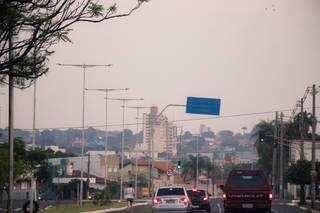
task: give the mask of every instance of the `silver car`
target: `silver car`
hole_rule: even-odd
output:
[[[156,192],[152,200],[152,212],[155,213],[161,212],[180,213],[188,213],[192,211],[191,204],[189,199],[185,188],[181,186],[166,186],[162,187],[159,187]]]

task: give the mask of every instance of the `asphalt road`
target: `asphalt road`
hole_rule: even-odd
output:
[[[276,201],[274,201],[272,207],[272,213],[304,213],[308,212],[306,210],[302,210],[295,206],[293,206],[287,205],[287,203]],[[213,199],[211,203],[212,203],[212,212],[215,213],[224,213],[222,199]],[[200,211],[193,211],[196,212],[202,212]],[[252,211],[250,212],[254,212],[256,211]]]
[[[303,210],[298,208],[298,207],[290,205],[288,205],[288,203],[276,201],[274,201],[272,207],[272,213],[304,213],[308,212],[307,210]],[[118,211],[113,211],[116,213],[151,213],[151,206],[149,205],[145,205],[141,206],[136,206],[130,211],[126,210]],[[224,213],[223,208],[223,204],[222,199],[212,199],[211,201],[212,209],[212,213]],[[41,202],[41,207],[45,206],[50,205],[50,202]],[[23,211],[19,208],[14,211],[18,213]],[[202,211],[192,211],[195,212],[204,212]],[[250,212],[254,212],[256,211],[252,211]],[[0,212],[2,212],[1,209]]]
[[[288,205],[288,203],[276,201],[274,201],[272,207],[272,213],[304,213],[309,212],[306,210],[302,210],[295,206]],[[212,199],[211,201],[212,209],[212,213],[224,213],[222,199]],[[132,209],[131,213],[151,213],[151,206],[149,205],[147,206],[138,206],[133,209]],[[130,212],[126,210],[124,211],[116,211],[114,212],[121,213],[128,213]],[[204,211],[192,211],[196,213],[197,212],[206,212]],[[254,211],[250,211],[254,213],[256,212]]]

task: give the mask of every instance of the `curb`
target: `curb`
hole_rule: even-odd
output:
[[[127,210],[129,208],[127,207],[123,207],[119,208],[112,208],[100,210],[93,211],[81,212],[84,213],[106,213],[110,212],[119,211]],[[133,207],[140,206],[148,205],[149,203],[147,202],[143,202],[145,203],[139,203],[133,204]]]
[[[302,210],[312,213],[320,213],[320,211],[317,209],[311,209],[310,207],[306,206],[299,206],[297,201],[293,200],[289,203],[284,203],[284,205],[290,206],[294,206]]]

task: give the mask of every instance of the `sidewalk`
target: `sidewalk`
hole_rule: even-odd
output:
[[[93,211],[83,212],[84,213],[106,213],[110,212],[119,211],[127,210],[128,207],[122,207],[120,208],[112,208],[100,210]],[[133,204],[133,207],[140,206],[149,205],[149,202],[143,202],[141,203],[137,203]]]
[[[320,213],[320,201],[316,201],[315,205],[315,209],[311,209],[311,202],[310,200],[306,200],[307,204],[305,205],[299,205],[299,201],[301,200],[276,200],[274,201],[279,203],[279,204],[291,206],[295,206],[301,209],[302,210],[303,210],[313,213]]]

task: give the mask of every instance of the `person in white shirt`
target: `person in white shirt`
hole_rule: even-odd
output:
[[[132,184],[129,184],[129,187],[125,189],[125,197],[128,203],[128,208],[132,208],[133,202],[133,200],[135,196],[135,192],[132,186]]]

